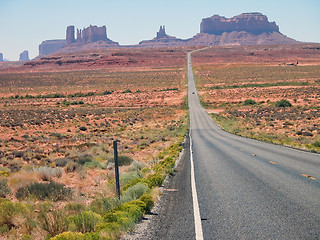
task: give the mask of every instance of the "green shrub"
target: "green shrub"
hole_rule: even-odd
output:
[[[10,176],[9,175],[11,171],[10,169],[6,167],[0,166],[0,178],[1,176],[4,177]]]
[[[112,94],[113,91],[112,91],[107,90],[102,93],[104,95],[108,95]]]
[[[26,199],[32,196],[39,200],[50,200],[52,201],[65,200],[71,197],[71,189],[67,188],[62,184],[57,183],[53,181],[50,181],[50,183],[33,183],[25,187],[19,188],[16,194],[17,199]]]
[[[52,238],[49,239],[52,240],[100,240],[104,238],[100,238],[99,234],[97,233],[85,233],[85,234],[77,232],[78,233],[72,232],[64,232]]]
[[[121,156],[121,154],[118,158],[119,167],[120,166],[126,166],[130,165],[133,161],[133,159],[127,156]]]
[[[315,142],[311,144],[315,147],[320,147],[320,141],[315,141]]]
[[[127,156],[120,155],[119,157],[118,155],[118,162],[119,166],[129,166],[134,160],[131,158]],[[114,160],[113,158],[109,160],[109,162],[113,162],[114,164]]]
[[[282,107],[283,108],[288,107],[292,107],[292,105],[288,100],[284,99],[281,100],[276,102],[275,107]]]
[[[146,179],[140,178],[134,178],[130,180],[122,189],[123,192],[125,192],[128,188],[133,186],[137,184],[138,183],[147,183]]]
[[[145,211],[147,213],[149,213],[152,209],[154,207],[154,203],[152,199],[152,196],[149,194],[143,194],[140,198],[140,200],[144,202],[146,204]]]
[[[127,202],[138,199],[139,198],[144,194],[150,190],[148,186],[145,184],[141,183],[137,183],[136,185],[130,187],[122,194],[121,198],[121,202]]]
[[[135,222],[136,224],[145,212],[146,206],[146,205],[143,201],[137,200],[136,200],[129,202],[125,203],[104,216],[104,220],[108,222],[115,222],[119,224],[126,229],[132,227]]]
[[[40,207],[40,211],[38,217],[39,222],[42,228],[50,234],[50,236],[54,236],[58,234],[62,233],[68,230],[68,223],[67,218],[62,210],[57,209],[56,211],[51,204],[44,204]]]
[[[255,105],[256,103],[257,102],[251,99],[248,99],[244,101],[243,105]]]
[[[92,156],[87,154],[79,156],[79,158],[77,162],[82,165],[86,164],[87,163],[92,161]]]
[[[75,215],[85,210],[85,205],[83,204],[74,202],[70,202],[69,204],[68,202],[64,208],[65,211],[69,213],[69,215]]]
[[[66,158],[57,158],[59,159],[55,159],[54,161],[57,167],[62,167],[66,166],[69,161],[71,161],[70,159]]]
[[[148,175],[147,179],[148,183],[147,181],[149,187],[152,188],[157,186],[161,186],[162,185],[165,178],[165,177],[157,173],[153,174]]]
[[[94,161],[90,162],[86,162],[84,165],[84,167],[92,169],[106,169],[106,166],[97,161]]]
[[[165,159],[161,161],[153,167],[153,169],[155,172],[162,173],[167,173],[168,171],[169,170],[173,168],[175,164],[175,160],[170,156],[171,157],[166,157]]]
[[[11,192],[7,184],[7,179],[0,179],[0,197],[5,198],[8,194],[12,193]]]
[[[25,206],[19,203],[14,203],[8,200],[5,200],[0,202],[0,226],[1,230],[0,231],[5,232],[11,229],[16,226],[15,222],[14,221],[14,217],[22,214],[27,210]]]
[[[97,223],[98,224],[102,222],[102,218],[100,215],[89,210],[90,211],[84,211],[76,215],[77,216],[70,217],[69,221],[73,224],[74,224],[75,228],[74,230],[80,232],[84,233],[88,232],[92,232],[96,230]]]
[[[126,185],[135,179],[140,178],[144,177],[143,176],[143,174],[139,171],[135,171],[131,172],[127,172],[122,175],[121,174],[120,181],[121,186],[125,186]],[[131,186],[135,185],[137,182],[135,184],[129,185]],[[124,188],[123,190],[125,191]]]
[[[120,204],[118,198],[110,197],[112,198],[97,198],[93,200],[90,204],[87,209],[99,214],[104,214],[108,211],[119,206]]]
[[[83,126],[82,126],[78,128],[80,129],[79,130],[83,131],[87,131],[87,127]]]

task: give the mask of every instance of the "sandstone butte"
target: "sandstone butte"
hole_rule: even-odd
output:
[[[124,47],[168,47],[191,46],[213,46],[236,45],[259,45],[282,44],[293,44],[299,42],[282,34],[279,30],[279,26],[274,22],[269,22],[268,17],[260,13],[254,13],[245,13],[229,18],[224,17],[217,15],[207,18],[202,19],[200,26],[200,33],[189,39],[179,39],[175,37],[167,35],[165,30],[165,26],[161,26],[159,31],[154,39],[142,41],[137,45],[127,46]],[[68,26],[66,32],[66,39],[56,40],[47,40],[42,42],[39,47],[39,57],[43,57],[56,52],[75,52],[89,49],[110,48],[116,48],[121,47],[118,43],[111,40],[107,37],[107,33],[106,26],[99,27],[95,26],[90,26],[81,30],[77,29],[75,38],[75,30],[74,26]]]

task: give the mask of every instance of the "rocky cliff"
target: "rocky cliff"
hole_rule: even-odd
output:
[[[28,51],[26,50],[25,50],[20,54],[19,61],[29,61],[30,60]]]
[[[99,27],[90,25],[89,27],[81,29],[77,29],[77,38],[75,38],[75,26],[68,26],[66,30],[66,40],[50,40],[44,41],[40,44],[39,49],[39,57],[43,57],[57,52],[72,52],[94,48],[118,47],[119,45],[118,43],[111,40],[107,37],[106,26]]]
[[[165,26],[161,26],[155,37],[151,40],[145,40],[132,47],[168,47],[191,46],[226,45],[246,45],[279,44],[293,44],[298,42],[293,39],[289,38],[281,33],[278,26],[275,22],[269,22],[268,17],[260,13],[245,13],[229,18],[216,15],[202,20],[200,26],[201,31],[192,38],[183,40],[166,34]],[[117,48],[121,46],[118,43],[110,40],[107,36],[106,26],[91,26],[81,29],[77,29],[75,39],[75,30],[74,26],[68,26],[66,32],[66,40],[52,40],[44,41],[39,47],[40,57],[45,56],[58,51],[63,53],[80,51],[90,49]]]
[[[185,44],[185,40],[179,39],[172,36],[167,35],[165,30],[165,26],[160,26],[160,28],[158,32],[156,33],[156,37],[151,40],[149,40],[141,41],[139,44],[140,47],[157,47],[176,46],[181,46]]]
[[[219,35],[226,32],[235,32],[233,31],[239,32],[243,31],[257,35],[264,33],[279,32],[279,28],[275,22],[269,22],[267,16],[260,13],[244,13],[237,16],[231,18],[227,18],[217,15],[211,16],[213,17],[203,19],[200,26],[200,33],[206,33],[210,34]]]
[[[66,45],[69,45],[75,42],[75,33],[74,35],[75,30],[74,26],[68,26],[66,32]]]
[[[106,26],[99,27],[90,25],[89,27],[85,28],[81,31],[77,30],[77,42],[82,42],[80,43],[85,44],[99,41],[103,41],[107,42],[111,40],[107,38]]]
[[[63,48],[66,44],[66,40],[45,40],[47,41],[43,41],[39,46],[39,57],[41,57],[49,55]]]
[[[1,54],[0,52],[0,62],[4,61],[3,56],[2,52]]]

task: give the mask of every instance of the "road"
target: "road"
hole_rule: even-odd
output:
[[[124,239],[247,239],[320,239],[320,155],[265,143],[233,135],[221,130],[212,120],[200,104],[194,82],[191,61],[191,54],[188,54],[188,86],[190,125],[190,136],[185,143],[186,151],[170,181],[164,187],[163,195],[157,207],[153,210],[154,215],[148,216],[133,233],[128,234]]]
[[[224,132],[214,123],[200,104],[194,82],[191,64],[191,58],[189,53],[188,58],[188,86],[190,121],[190,126],[194,167],[197,195],[200,212],[203,239],[320,239],[320,158],[318,154],[310,153],[240,137]]]

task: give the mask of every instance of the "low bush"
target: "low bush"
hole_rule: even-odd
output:
[[[153,174],[148,175],[147,180],[148,186],[151,188],[158,186],[161,186],[162,185],[165,178],[164,176],[157,173]]]
[[[70,159],[66,158],[57,158],[59,159],[55,159],[55,161],[54,161],[57,167],[62,167],[66,166],[69,161],[72,161]]]
[[[40,212],[38,217],[39,223],[40,223],[42,228],[50,234],[50,236],[54,236],[58,234],[62,233],[68,230],[68,223],[67,218],[62,210],[57,209],[57,210],[53,209],[53,205],[45,203],[40,208]]]
[[[165,159],[161,161],[153,167],[153,169],[155,172],[162,173],[166,173],[171,169],[174,167],[175,163],[175,161],[173,157],[169,156],[170,157],[166,157]]]
[[[79,130],[83,131],[87,131],[87,127],[83,126],[82,126],[78,128],[80,129]]]
[[[86,154],[79,156],[79,157],[77,162],[82,165],[86,165],[85,164],[92,161],[92,156],[88,154]]]
[[[62,175],[62,169],[60,168],[53,168],[45,166],[41,166],[43,167],[36,168],[35,167],[34,172],[36,172],[40,178],[40,179],[44,181],[48,181],[53,180],[51,179],[55,177],[60,178]]]
[[[292,105],[288,100],[284,99],[281,100],[276,102],[275,107],[280,107],[284,108],[288,107],[292,107]]]
[[[315,147],[320,147],[320,141],[315,141],[315,142],[311,144]]]
[[[0,202],[0,227],[2,232],[4,232],[8,231],[14,227],[16,227],[15,218],[15,216],[20,215],[22,215],[27,210],[25,206],[19,203],[14,203],[8,200],[4,200]]]
[[[251,99],[248,99],[244,101],[243,105],[255,105],[256,103],[257,102]]]
[[[122,194],[121,198],[121,202],[127,202],[138,199],[139,198],[144,194],[148,192],[150,190],[148,186],[146,184],[142,183],[138,183],[135,185],[130,187]]]
[[[86,206],[83,204],[74,202],[70,202],[69,204],[68,202],[64,208],[64,211],[68,213],[68,215],[75,215],[85,210]]]
[[[0,179],[0,197],[5,198],[9,193],[10,195],[11,191],[9,188],[7,183],[7,179]]]
[[[102,218],[100,215],[89,210],[90,211],[84,211],[80,213],[75,216],[69,218],[69,222],[73,225],[75,231],[84,233],[91,232],[95,231],[96,229],[97,224],[98,224],[102,222]]]
[[[115,223],[120,225],[121,227],[120,231],[121,230],[127,230],[133,227],[135,223],[137,223],[146,211],[146,205],[143,201],[139,200],[135,200],[130,202],[125,203],[117,208],[108,213],[104,216],[104,220],[108,223]],[[99,226],[99,227],[101,231],[104,227],[108,227],[108,225],[102,226]]]
[[[154,205],[154,203],[151,195],[149,194],[143,194],[140,198],[140,200],[144,202],[146,204],[145,211],[147,213],[149,213],[152,209]]]
[[[99,234],[95,233],[85,233],[85,234],[77,232],[64,232],[52,238],[49,239],[52,240],[100,240],[103,238],[100,238]]]
[[[106,169],[106,166],[97,161],[94,161],[90,162],[86,162],[84,165],[84,167],[92,169]]]
[[[70,172],[74,172],[80,168],[82,166],[77,163],[73,161],[69,161],[64,168],[65,172],[70,173]]]
[[[0,166],[0,178],[1,176],[4,177],[8,177],[11,171],[9,168],[4,167]]]
[[[118,157],[118,162],[119,166],[129,166],[134,160],[131,158],[127,156],[121,155],[119,156]],[[110,162],[114,163],[114,159],[113,158],[108,161],[109,162]]]
[[[52,200],[50,201],[66,200],[71,197],[72,193],[71,194],[71,189],[67,188],[62,184],[57,183],[53,181],[50,181],[50,183],[33,183],[25,187],[19,188],[16,194],[17,199],[22,200],[26,199],[30,197],[33,197],[39,200]]]
[[[96,213],[101,215],[106,213],[108,211],[119,206],[120,204],[119,198],[111,197],[109,198],[97,198],[93,200],[90,204],[87,209],[92,211]]]

